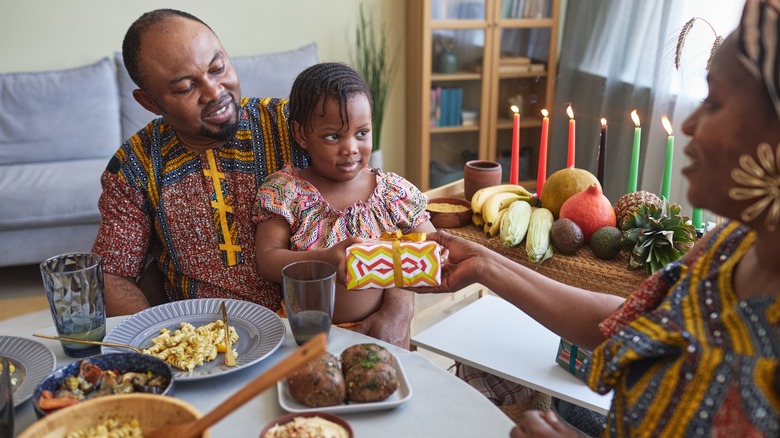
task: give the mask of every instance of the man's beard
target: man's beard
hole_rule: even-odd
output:
[[[227,142],[234,137],[238,129],[238,122],[240,106],[237,102],[234,102],[235,115],[234,119],[226,122],[221,125],[215,130],[202,126],[200,130],[199,135],[217,140],[221,142]]]

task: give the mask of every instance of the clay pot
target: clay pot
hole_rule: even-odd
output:
[[[464,195],[466,200],[471,200],[475,192],[482,188],[500,184],[502,180],[502,168],[500,163],[493,161],[477,160],[467,161],[464,167]]]

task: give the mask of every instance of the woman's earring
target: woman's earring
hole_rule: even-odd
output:
[[[778,144],[777,151],[773,152],[772,147],[767,143],[760,143],[756,152],[760,163],[757,163],[751,155],[747,154],[742,155],[739,159],[740,168],[733,169],[731,173],[732,178],[739,184],[748,187],[733,188],[729,190],[729,197],[734,200],[741,201],[756,198],[761,198],[740,213],[742,221],[749,222],[755,219],[768,207],[770,207],[763,223],[768,231],[775,231],[780,218],[780,144]]]

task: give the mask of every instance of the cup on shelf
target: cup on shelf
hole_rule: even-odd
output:
[[[335,283],[336,269],[330,263],[314,260],[308,260],[292,263],[284,267],[282,271],[282,284],[285,308],[293,335],[297,344],[301,345],[318,333],[329,334],[333,315],[335,296]]]
[[[39,265],[52,316],[58,335],[64,337],[95,341],[102,341],[106,333],[106,312],[104,300],[104,285],[101,256],[90,253],[70,253],[51,257]],[[78,358],[91,356],[100,352],[100,346],[60,341],[64,351],[67,356]]]
[[[481,160],[473,160],[467,162],[464,167],[464,195],[466,200],[470,201],[476,191],[482,188],[500,184],[502,180],[502,168],[501,164],[495,161]]]

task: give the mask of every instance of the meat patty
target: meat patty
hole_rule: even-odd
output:
[[[350,367],[346,374],[347,388],[347,397],[349,401],[358,402],[375,402],[384,400],[394,393],[398,387],[398,382],[395,370],[392,365],[382,362],[375,362],[365,361]]]
[[[377,344],[371,343],[364,343],[351,346],[343,351],[341,355],[342,368],[345,373],[355,364],[366,362],[382,362],[388,364],[392,364],[392,355],[383,347]]]
[[[291,396],[297,401],[309,407],[331,406],[341,404],[345,399],[345,393],[346,389],[344,377],[340,368],[338,358],[329,352],[318,359],[311,361],[305,366],[288,377],[287,382]]]

